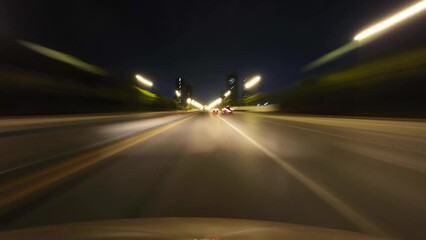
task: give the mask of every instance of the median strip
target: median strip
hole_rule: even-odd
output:
[[[20,204],[49,190],[73,176],[82,172],[102,161],[135,145],[149,139],[186,121],[195,116],[193,115],[189,117],[154,129],[125,139],[113,144],[100,148],[92,150],[82,154],[60,162],[39,170],[10,180],[0,184],[0,214],[9,211]]]

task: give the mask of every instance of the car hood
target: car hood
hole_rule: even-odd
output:
[[[208,240],[213,239],[217,240],[222,239],[298,239],[340,239],[347,240],[370,239],[379,239],[374,237],[352,232],[289,224],[274,222],[231,219],[207,218],[148,218],[144,219],[136,219],[81,223],[50,226],[35,228],[2,232],[0,234],[0,239],[29,239],[34,240],[41,239],[45,240],[62,239],[84,240],[99,239],[121,239],[125,240],[130,239],[187,239]]]

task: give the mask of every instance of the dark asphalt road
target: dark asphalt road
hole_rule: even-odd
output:
[[[98,120],[92,120],[95,116],[85,117],[71,117],[54,118],[58,123],[45,124],[47,119],[29,119],[18,121],[9,120],[7,125],[0,121],[0,151],[2,155],[0,162],[0,174],[7,172],[40,162],[49,161],[54,161],[86,150],[94,147],[109,143],[147,129],[182,118],[185,114],[155,113],[141,114],[115,116],[103,116]],[[10,122],[17,122],[18,124],[10,126]]]
[[[267,220],[362,232],[382,236],[409,239],[426,239],[426,122],[283,116],[242,113],[218,116],[207,114],[196,114],[180,124],[152,136],[148,139],[114,155],[45,194],[2,217],[2,230],[63,223],[130,218],[163,217],[214,217]],[[123,123],[118,123],[16,137],[7,137],[0,140],[7,157],[1,160],[3,170],[53,155],[88,144],[156,126],[181,119],[190,115],[180,115]],[[74,145],[65,141],[57,145],[58,139],[71,139]],[[60,147],[49,149],[49,144]],[[15,158],[20,164],[13,165]]]

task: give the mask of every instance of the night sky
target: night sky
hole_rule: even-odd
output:
[[[259,90],[273,91],[308,76],[300,70],[305,65],[320,56],[350,41],[358,31],[414,1],[390,0],[370,0],[288,1],[248,0],[210,1],[206,0],[190,1],[163,1],[159,0],[143,1],[56,1],[8,1],[0,0],[0,34],[9,38],[26,40],[65,52],[112,71],[121,73],[129,78],[137,72],[154,81],[157,91],[167,96],[172,96],[175,78],[181,76],[193,86],[194,98],[204,103],[216,98],[225,88],[225,78],[228,73],[237,71],[242,79],[259,73],[264,79]]]

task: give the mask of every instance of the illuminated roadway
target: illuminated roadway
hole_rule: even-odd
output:
[[[413,239],[425,239],[426,232],[426,123],[421,121],[400,121],[277,115],[272,114],[236,113],[232,115],[214,115],[201,113],[152,114],[83,120],[78,118],[71,121],[60,120],[37,125],[24,122],[17,126],[0,121],[0,186],[1,226],[3,230],[62,223],[130,218],[163,217],[214,217],[267,220],[362,232],[380,236]]]

